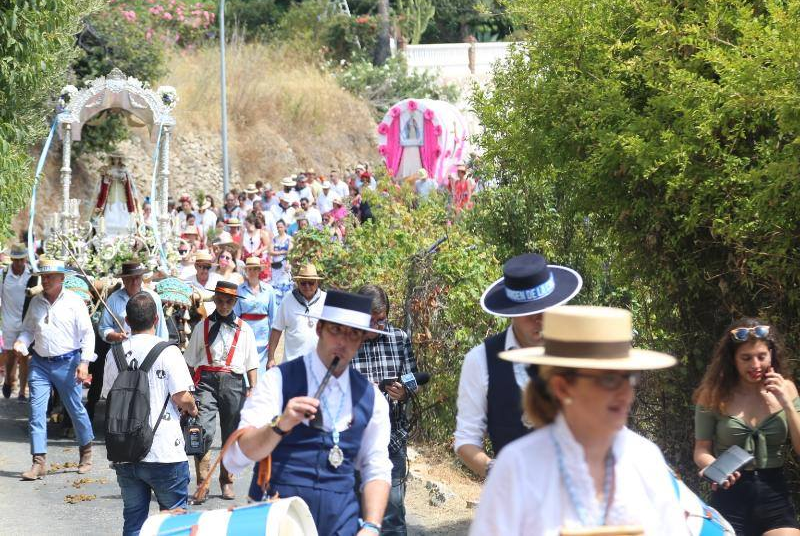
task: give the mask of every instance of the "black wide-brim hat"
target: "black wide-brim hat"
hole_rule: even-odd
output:
[[[122,263],[122,267],[121,272],[115,275],[115,277],[120,278],[137,276],[141,276],[145,275],[149,271],[142,263],[135,261],[126,261]]]
[[[238,290],[239,286],[236,284],[228,281],[220,280],[216,284],[214,292],[226,296],[230,296],[235,297],[238,299],[246,299],[246,297],[238,294]]]
[[[531,253],[517,256],[510,259],[503,265],[504,276],[489,286],[483,294],[480,301],[481,307],[490,314],[502,317],[511,317],[526,316],[540,313],[550,308],[566,303],[580,291],[583,282],[581,276],[575,271],[569,268],[557,265],[549,265],[541,255]]]

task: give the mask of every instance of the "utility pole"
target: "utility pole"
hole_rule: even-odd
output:
[[[220,63],[221,73],[221,120],[223,185],[223,195],[223,200],[230,190],[229,179],[228,144],[227,133],[227,106],[226,83],[225,44],[225,22],[224,18],[225,6],[225,0],[220,0],[219,18],[220,32],[220,51],[221,59]]]
[[[375,50],[372,63],[376,66],[384,65],[391,55],[390,38],[389,0],[378,0],[378,12],[380,20],[380,26]]]

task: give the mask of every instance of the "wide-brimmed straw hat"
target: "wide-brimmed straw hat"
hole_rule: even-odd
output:
[[[231,218],[230,218],[225,222],[228,227],[241,227],[241,221],[237,218],[233,217]]]
[[[506,262],[503,268],[504,276],[496,281],[486,289],[480,300],[481,307],[490,314],[502,317],[514,317],[538,314],[552,307],[566,303],[579,292],[582,286],[582,277],[571,268],[555,265],[548,265],[544,257],[533,253],[513,257]]]
[[[148,270],[141,262],[134,260],[130,261],[126,261],[122,263],[121,272],[115,275],[115,277],[119,278],[139,276],[142,276],[148,272]]]
[[[372,328],[371,321],[372,299],[367,296],[335,290],[329,290],[326,295],[322,311],[319,315],[308,314],[307,317],[343,325],[353,328],[380,334],[389,334],[388,332]]]
[[[41,275],[55,273],[68,274],[72,272],[66,268],[63,261],[55,259],[45,258],[43,257],[38,260],[37,267],[33,275]]]
[[[252,255],[245,259],[245,269],[255,267],[261,268],[264,264],[262,260],[256,256]]]
[[[9,253],[9,257],[13,260],[14,259],[26,259],[28,256],[28,252],[27,247],[22,244],[14,244],[10,249]]]
[[[183,231],[181,235],[182,236],[193,236],[191,235],[199,236],[199,230],[197,226],[195,225],[187,225]]]
[[[542,334],[544,341],[544,346],[523,348],[502,352],[498,355],[505,360],[547,366],[609,370],[650,370],[670,367],[676,364],[676,358],[667,354],[632,347],[632,324],[631,313],[625,309],[591,306],[562,306],[546,311],[543,316]]]
[[[197,250],[194,254],[194,264],[202,264],[213,265],[213,257],[209,251],[205,249],[200,249],[202,250]]]
[[[294,177],[288,176],[290,177],[284,177],[281,181],[280,185],[287,187],[292,187],[296,186],[296,181]]]
[[[237,298],[245,298],[238,294],[238,286],[234,283],[227,281],[222,280],[217,282],[214,291],[216,293],[228,296],[233,296]]]
[[[244,189],[244,193],[249,194],[253,194],[258,193],[258,189],[254,183],[249,183],[251,184],[247,184],[246,188]]]
[[[294,276],[294,280],[323,280],[324,278],[318,274],[317,269],[315,265],[311,263],[307,263],[300,268],[298,272]]]

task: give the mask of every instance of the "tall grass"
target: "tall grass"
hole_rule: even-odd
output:
[[[377,160],[375,145],[375,122],[366,103],[342,89],[331,76],[315,65],[307,54],[297,49],[261,44],[246,44],[235,41],[226,47],[229,146],[232,166],[246,179],[276,179],[301,167],[311,167],[326,171],[329,166],[346,167],[359,160]],[[220,132],[220,49],[209,47],[173,56],[170,62],[170,74],[160,83],[175,86],[180,98],[175,114],[181,131],[216,132]]]

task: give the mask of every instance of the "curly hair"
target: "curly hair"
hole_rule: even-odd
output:
[[[576,369],[558,367],[529,365],[526,369],[530,379],[524,391],[523,406],[525,417],[537,428],[550,424],[554,421],[556,416],[561,410],[561,403],[552,393],[550,386],[550,380],[556,376],[562,376],[570,383],[574,382]]]
[[[771,353],[771,361],[773,369],[786,377],[791,377],[785,347],[782,339],[775,327],[771,325],[768,336],[764,339],[754,339],[750,338],[744,342],[735,341],[731,336],[730,332],[735,329],[743,327],[747,328],[769,324],[757,318],[744,317],[731,323],[725,330],[716,345],[710,363],[707,368],[700,384],[693,394],[694,403],[716,412],[723,413],[725,403],[729,401],[736,386],[739,381],[739,376],[735,362],[735,353],[737,348],[746,342],[761,340],[766,343]]]

